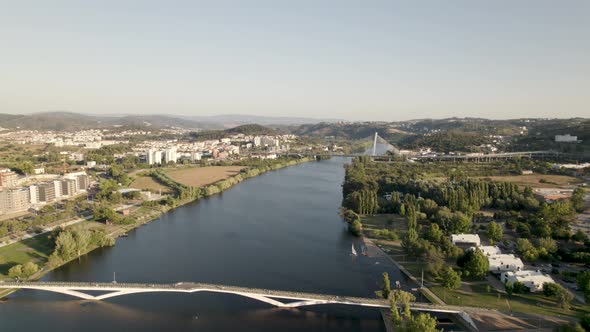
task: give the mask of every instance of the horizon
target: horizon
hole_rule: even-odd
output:
[[[178,1],[168,6],[155,3],[106,1],[82,6],[72,1],[62,0],[33,6],[21,3],[8,3],[0,15],[0,34],[4,42],[0,69],[7,78],[0,83],[0,113],[27,114],[64,110],[68,112],[109,116],[124,114],[172,114],[180,116],[215,116],[232,114],[269,117],[294,117],[359,121],[402,121],[420,118],[442,119],[451,117],[492,119],[589,117],[590,96],[583,87],[590,86],[590,46],[583,41],[588,40],[590,2],[573,0],[555,7],[554,2],[528,0],[515,3],[475,3],[466,0],[458,1],[453,7],[434,1],[403,4],[377,1],[368,6],[349,1],[301,2],[254,1],[247,5],[236,1],[222,1],[211,4]]]
[[[51,111],[15,113],[0,112],[0,114],[31,116],[35,115],[58,114],[69,114],[96,117],[112,117],[116,118],[131,117],[135,116],[139,117],[144,116],[149,117],[154,116],[158,116],[181,119],[184,118],[205,118],[228,117],[234,116],[237,117],[248,117],[255,118],[285,120],[289,119],[298,120],[308,120],[313,121],[300,124],[309,124],[325,122],[333,123],[340,122],[358,123],[365,122],[384,122],[388,123],[425,121],[430,120],[434,121],[453,120],[475,120],[498,121],[536,120],[570,120],[575,119],[590,120],[590,116],[554,117],[524,117],[502,118],[492,118],[469,116],[461,116],[438,117],[411,118],[403,120],[381,120],[377,119],[369,120],[355,120],[306,116],[272,115],[241,114],[237,113],[233,114],[229,113],[206,115],[184,114],[175,114],[153,113],[148,114],[132,113],[124,113],[114,114],[106,113],[102,114],[96,113],[85,113],[63,110],[51,110]],[[249,124],[257,124],[255,121]]]

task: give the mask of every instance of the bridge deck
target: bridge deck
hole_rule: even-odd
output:
[[[140,283],[108,283],[86,282],[0,282],[0,288],[11,289],[32,289],[66,293],[72,295],[78,294],[87,295],[76,291],[104,291],[119,295],[148,292],[172,292],[189,293],[205,291],[210,292],[230,293],[260,299],[267,299],[273,302],[272,298],[298,301],[296,306],[320,304],[344,304],[386,308],[390,306],[389,302],[383,299],[343,296],[302,292],[264,289],[201,283],[183,282],[172,284]],[[444,306],[422,303],[412,303],[411,306],[413,310],[455,313],[464,311],[469,308],[454,306]],[[278,307],[282,305],[288,307],[290,303],[283,303],[277,302]],[[99,296],[93,299],[100,299]],[[94,297],[89,295],[90,299]]]

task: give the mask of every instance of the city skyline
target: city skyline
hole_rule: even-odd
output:
[[[389,121],[426,118],[477,117],[496,119],[535,117],[589,117],[590,97],[583,88],[590,85],[590,49],[586,42],[590,29],[586,18],[590,5],[583,1],[570,1],[556,8],[551,1],[524,1],[517,3],[475,3],[462,0],[452,7],[432,1],[400,4],[379,1],[363,6],[350,1],[298,2],[255,1],[246,6],[241,2],[223,1],[214,5],[181,1],[173,5],[139,2],[87,4],[83,7],[67,0],[32,6],[20,3],[6,4],[0,21],[3,50],[0,67],[7,79],[0,81],[0,113],[26,114],[53,111],[108,115],[131,114],[162,114],[207,116],[223,114]]]

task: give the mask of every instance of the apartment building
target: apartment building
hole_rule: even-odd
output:
[[[7,168],[3,168],[1,169],[0,170],[0,187],[4,188],[8,188],[15,187],[17,183],[18,177],[18,175],[14,172]]]
[[[38,193],[38,200],[41,202],[50,202],[55,200],[56,199],[55,186],[53,182],[44,182],[46,183],[41,183],[37,185]]]
[[[0,191],[0,213],[8,213],[24,211],[28,209],[30,205],[29,200],[29,188],[9,188],[4,190]]]

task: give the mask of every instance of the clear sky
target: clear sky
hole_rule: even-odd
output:
[[[359,120],[397,120],[432,117],[469,116],[494,118],[590,116],[590,1],[586,0],[460,0],[446,1],[296,0],[124,1],[0,0],[0,113],[27,113],[57,110],[97,114],[143,113],[211,115],[218,114],[242,114],[323,117]]]

